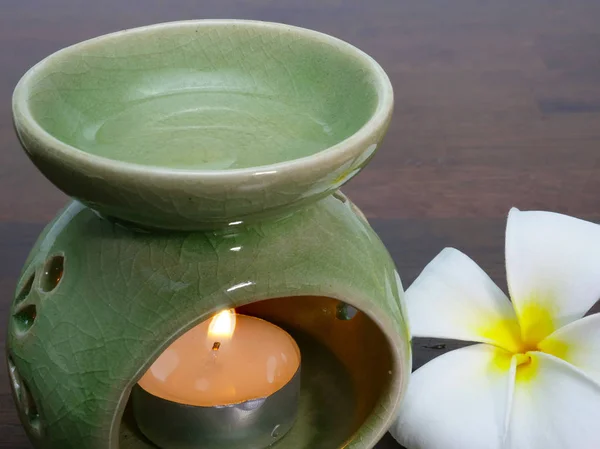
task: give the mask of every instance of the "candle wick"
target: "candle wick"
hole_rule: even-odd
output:
[[[213,347],[212,345],[212,350],[216,352],[217,351],[220,349],[221,343],[219,342],[214,342]]]

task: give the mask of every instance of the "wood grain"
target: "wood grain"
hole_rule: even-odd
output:
[[[599,46],[600,3],[595,0],[503,0],[433,0],[423,1],[393,0],[225,0],[200,2],[191,0],[154,0],[86,2],[78,0],[19,0],[0,4],[0,143],[0,326],[5,326],[16,278],[28,251],[43,226],[67,200],[38,173],[20,149],[13,130],[10,110],[11,92],[21,75],[41,58],[69,44],[104,33],[157,22],[195,18],[243,18],[276,21],[320,30],[351,42],[377,58],[389,74],[395,89],[396,110],[387,139],[369,168],[343,190],[364,210],[392,253],[407,287],[427,262],[445,246],[456,246],[471,255],[500,285],[504,285],[503,250],[505,216],[510,208],[557,210],[591,220],[600,220],[600,69]],[[0,369],[0,448],[31,449],[18,421],[9,393],[6,371]],[[389,435],[376,447],[386,449],[399,448]],[[431,356],[421,349],[416,354],[418,364]]]

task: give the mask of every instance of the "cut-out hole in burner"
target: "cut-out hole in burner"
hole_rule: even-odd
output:
[[[15,313],[14,318],[16,326],[18,331],[22,333],[26,332],[32,327],[37,316],[37,311],[35,305],[29,305],[22,308]]]
[[[29,294],[32,288],[35,277],[35,273],[32,273],[27,280],[22,286],[17,295],[15,300],[16,304],[18,304],[24,300]]]
[[[51,257],[46,263],[44,269],[42,277],[41,286],[43,291],[47,292],[51,291],[56,288],[63,276],[64,266],[64,256],[60,255],[56,255]]]
[[[16,399],[20,402],[22,399],[22,394],[21,380],[16,369],[16,367],[12,359],[12,357],[8,356],[8,364],[10,380],[13,388],[15,392]]]
[[[23,384],[24,396],[26,405],[26,409],[25,411],[31,425],[35,427],[39,426],[39,412],[29,389],[25,383]]]
[[[39,412],[29,388],[25,382],[19,375],[17,369],[11,356],[8,356],[8,363],[10,379],[15,392],[19,408],[27,420],[25,424],[30,426],[31,430],[37,433],[41,433],[41,424]]]
[[[40,433],[41,429],[41,425],[39,412],[30,390],[26,383],[22,380],[22,405],[24,413],[28,421],[30,427],[35,433]]]
[[[356,308],[345,303],[342,302],[337,305],[336,312],[336,318],[340,320],[350,320],[354,318],[358,312]]]

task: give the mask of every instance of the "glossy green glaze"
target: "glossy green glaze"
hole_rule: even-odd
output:
[[[283,218],[202,233],[136,231],[102,217],[75,201],[45,229],[26,262],[11,309],[7,350],[13,386],[21,418],[36,449],[148,449],[153,447],[137,433],[126,409],[132,387],[161,352],[178,336],[222,308],[237,307],[283,325],[297,338],[303,357],[300,409],[295,427],[275,445],[279,449],[371,448],[383,434],[394,416],[411,370],[409,336],[401,305],[402,288],[394,265],[380,240],[354,206],[341,194],[335,194]],[[360,311],[351,319],[336,318],[341,299]]]
[[[41,171],[60,189],[104,214],[149,227],[190,230],[222,227],[233,221],[251,222],[287,212],[331,193],[359,171],[376,149],[389,123],[393,102],[392,88],[384,71],[372,58],[345,42],[320,33],[286,25],[250,21],[210,20],[168,23],[120,32],[83,42],[53,54],[31,69],[18,84],[13,99],[15,125],[25,150]]]
[[[217,311],[231,307],[281,325],[296,337],[302,354],[302,375],[298,418],[292,429],[273,446],[279,449],[371,448],[389,426],[407,383],[411,363],[408,332],[401,304],[402,287],[389,255],[358,209],[336,190],[367,163],[384,135],[394,100],[388,77],[373,59],[345,42],[316,32],[284,25],[249,21],[218,20],[169,23],[120,32],[84,42],[55,53],[31,69],[18,84],[13,97],[14,123],[25,150],[40,170],[58,187],[77,199],[49,225],[28,257],[11,310],[7,350],[12,386],[22,420],[35,446],[40,449],[147,449],[154,447],[140,434],[130,415],[129,395],[142,374],[173,340]]]

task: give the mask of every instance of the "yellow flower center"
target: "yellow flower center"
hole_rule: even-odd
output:
[[[523,343],[524,349],[531,350],[539,349],[538,347],[539,343],[556,330],[556,326],[551,314],[550,310],[541,306],[533,300],[524,304],[518,311],[518,319],[521,330],[521,338]]]
[[[493,367],[497,372],[505,373],[510,370],[512,360],[514,357],[516,364],[516,382],[528,382],[534,378],[538,368],[538,361],[533,352],[517,353],[513,353],[497,347],[496,353],[493,359]]]
[[[545,352],[563,358],[566,352],[566,348],[545,339],[557,329],[550,310],[546,309],[535,302],[531,301],[523,304],[517,312],[518,320],[502,320],[489,323],[484,327],[479,329],[480,334],[498,348],[497,354],[493,361],[496,368],[505,371],[510,369],[512,359],[515,358],[517,371],[515,379],[519,382],[527,382],[534,378],[537,371],[538,362],[534,352]]]
[[[515,354],[516,359],[517,367],[527,364],[531,363],[531,358],[530,354],[526,353],[524,354],[520,353],[522,354]]]

